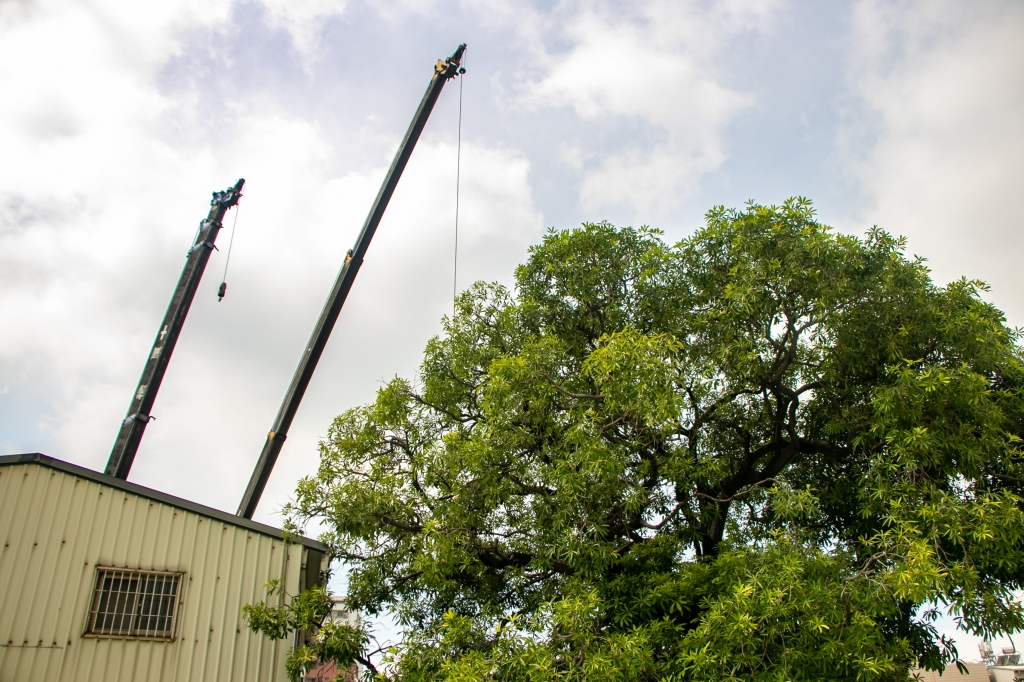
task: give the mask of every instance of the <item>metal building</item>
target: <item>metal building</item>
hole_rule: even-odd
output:
[[[291,640],[272,641],[250,632],[242,620],[242,605],[266,599],[265,583],[282,577],[289,596],[317,583],[327,566],[326,546],[299,536],[287,544],[277,529],[39,454],[0,456],[0,665],[0,682],[38,680],[126,682],[285,681],[284,663],[292,644]]]

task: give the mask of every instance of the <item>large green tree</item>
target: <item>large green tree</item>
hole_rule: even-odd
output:
[[[378,674],[400,680],[905,680],[914,665],[937,668],[956,660],[956,651],[932,626],[937,609],[947,608],[978,635],[1005,632],[1024,626],[1024,615],[1013,595],[1024,579],[1024,471],[1020,438],[1024,415],[1024,367],[1016,333],[979,294],[984,284],[963,280],[937,287],[920,259],[905,256],[903,241],[875,228],[860,240],[817,223],[810,203],[798,197],[778,207],[715,208],[696,234],[670,247],[656,230],[589,224],[571,231],[550,231],[516,272],[516,290],[480,283],[458,297],[457,312],[427,348],[416,380],[395,379],[381,389],[374,402],[339,415],[321,446],[319,471],[300,482],[289,516],[297,526],[316,518],[331,528],[326,538],[348,573],[348,604],[370,616],[393,610],[406,632]],[[288,608],[249,607],[251,627],[280,637],[291,627],[314,632],[328,602],[308,594]],[[294,656],[293,671],[316,656],[367,661],[367,632],[330,625]]]

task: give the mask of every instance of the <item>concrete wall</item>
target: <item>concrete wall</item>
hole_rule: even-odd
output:
[[[164,682],[235,681],[255,682],[285,680],[284,665],[291,639],[275,642],[249,632],[242,619],[242,605],[266,599],[264,584],[271,578],[284,578],[288,593],[294,594],[316,579],[323,555],[311,543],[286,545],[275,530],[212,510],[205,514],[192,503],[175,504],[173,498],[112,479],[107,485],[102,474],[76,475],[71,464],[60,469],[38,463],[0,464],[0,662],[0,682],[46,680],[123,682],[148,680]],[[85,635],[99,566],[183,573],[172,639],[165,641]]]

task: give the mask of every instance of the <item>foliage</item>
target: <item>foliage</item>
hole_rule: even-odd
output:
[[[273,640],[280,640],[295,632],[303,633],[308,636],[304,644],[293,649],[286,662],[286,671],[291,680],[298,680],[318,661],[338,661],[343,670],[355,663],[371,664],[364,656],[369,639],[360,627],[327,619],[333,605],[331,597],[324,586],[315,586],[296,595],[284,604],[285,593],[281,581],[275,579],[267,583],[269,596],[280,596],[279,606],[271,606],[264,602],[243,606],[243,615],[251,630],[263,634]],[[337,678],[342,680],[342,672]]]
[[[861,240],[816,223],[810,203],[797,197],[778,207],[714,208],[701,230],[672,247],[656,231],[589,224],[573,231],[549,232],[516,272],[516,291],[480,283],[461,295],[443,334],[429,342],[417,382],[397,378],[381,388],[374,402],[339,415],[320,447],[320,470],[300,483],[289,513],[296,524],[316,517],[332,528],[326,539],[349,569],[349,605],[371,615],[394,610],[406,632],[379,675],[401,680],[905,680],[912,665],[935,669],[956,660],[957,652],[933,627],[936,605],[949,608],[977,635],[1004,632],[1024,626],[1024,613],[1013,597],[1024,577],[1021,350],[999,311],[981,299],[982,282],[963,280],[937,287],[921,259],[905,257],[903,241],[874,228]],[[260,630],[275,633],[279,621],[266,617]]]

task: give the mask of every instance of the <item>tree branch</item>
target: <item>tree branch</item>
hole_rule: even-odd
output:
[[[564,395],[576,399],[581,399],[592,400],[596,402],[602,400],[603,396],[596,394],[580,394],[571,392],[562,387],[555,379],[545,372],[538,372],[538,374],[546,379],[551,386]]]
[[[770,483],[779,483],[775,478],[767,478],[753,484],[742,490],[728,497],[722,498],[717,498],[697,491],[694,496],[719,504],[726,504],[738,498],[746,496],[758,488]]]

